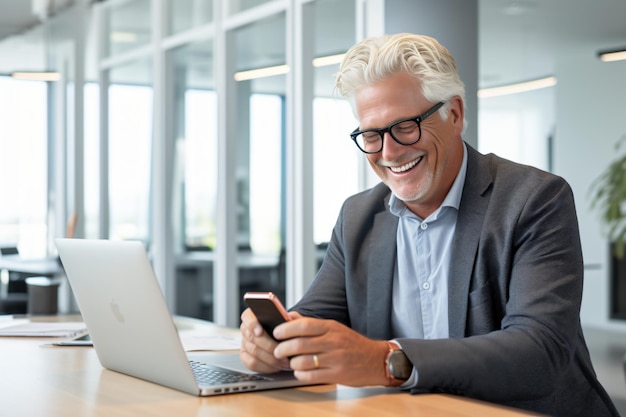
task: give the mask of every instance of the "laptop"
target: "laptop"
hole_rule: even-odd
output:
[[[185,351],[146,252],[142,243],[137,241],[122,241],[75,239],[60,238],[55,241],[62,263],[101,364],[105,368],[198,396],[207,396],[309,385],[296,379],[290,371],[267,374],[250,372],[239,359],[239,353],[206,353],[200,356]]]

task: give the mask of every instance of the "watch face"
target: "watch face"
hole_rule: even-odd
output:
[[[400,350],[396,350],[390,354],[389,359],[389,369],[390,373],[394,378],[398,379],[405,380],[409,379],[412,371],[413,366],[404,353]]]

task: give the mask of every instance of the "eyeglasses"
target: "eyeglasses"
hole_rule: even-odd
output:
[[[397,143],[408,146],[417,143],[421,137],[421,128],[420,123],[430,116],[443,106],[444,102],[439,102],[423,114],[418,116],[397,121],[382,129],[369,129],[363,130],[355,129],[350,135],[351,138],[362,152],[369,154],[379,153],[383,148],[384,135],[387,131]]]

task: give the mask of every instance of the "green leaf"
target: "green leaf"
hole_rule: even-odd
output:
[[[609,239],[615,243],[615,255],[620,258],[624,256],[624,251],[626,247],[626,154],[623,154],[611,163],[591,185],[589,192],[591,200],[591,209],[598,210],[601,221],[607,228]],[[620,155],[620,150],[626,141],[626,133],[616,142],[615,146],[616,154]]]

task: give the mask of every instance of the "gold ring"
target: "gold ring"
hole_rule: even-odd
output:
[[[313,356],[314,367],[317,368],[315,369],[319,368],[319,360],[317,355],[315,353]]]

